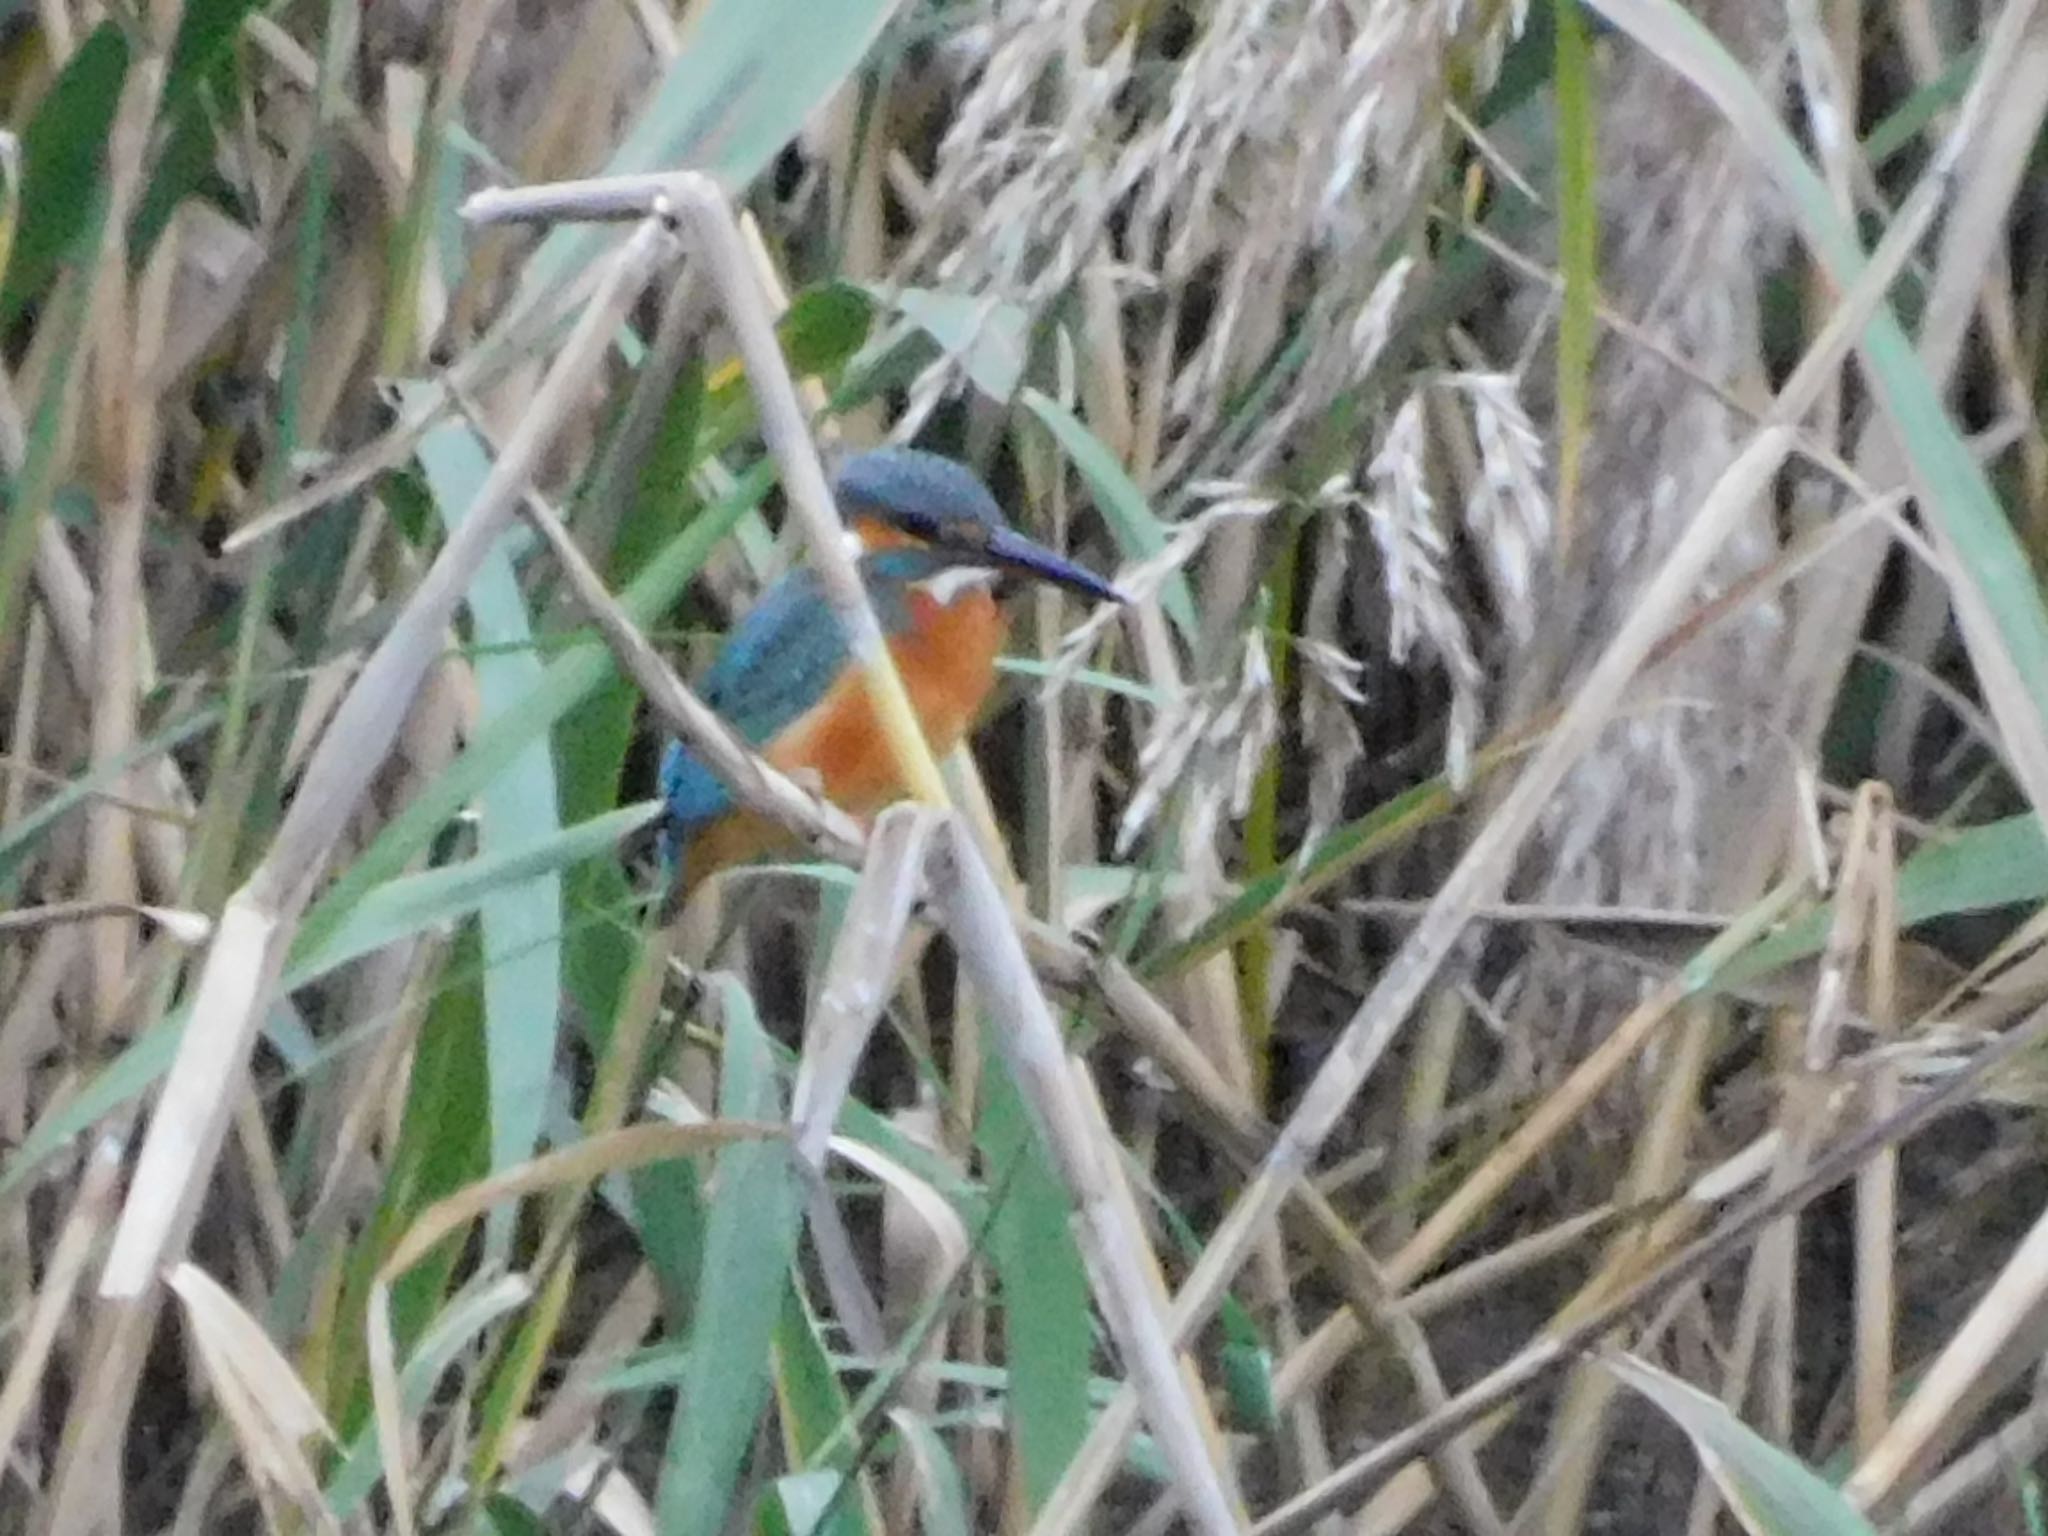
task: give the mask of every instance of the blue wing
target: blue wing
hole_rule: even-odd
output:
[[[768,590],[732,631],[700,685],[700,697],[752,747],[762,748],[823,698],[849,662],[849,648],[814,568],[805,565],[789,573]],[[689,838],[733,809],[725,785],[679,741],[671,741],[660,767],[659,788],[666,806],[662,837],[664,864],[671,872]],[[896,634],[909,623],[907,587],[944,567],[943,558],[922,549],[891,549],[862,559],[861,568],[884,631]]]
[[[823,698],[846,664],[848,647],[814,571],[806,565],[791,572],[769,589],[732,631],[702,682],[699,695],[751,746],[761,748]],[[679,742],[671,742],[661,765],[659,785],[667,808],[662,851],[671,864],[691,835],[730,811],[733,802],[723,783]]]

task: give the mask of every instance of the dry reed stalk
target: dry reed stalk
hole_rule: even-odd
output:
[[[1638,599],[1638,606],[1589,672],[1552,730],[1434,896],[1429,908],[1340,1036],[1250,1185],[1215,1234],[1176,1300],[1173,1327],[1181,1338],[1206,1321],[1247,1254],[1249,1242],[1301,1177],[1463,933],[1473,907],[1499,899],[1512,865],[1551,795],[1621,702],[1623,693],[1720,549],[1721,538],[1744,518],[1774,478],[1795,439],[1789,425],[1809,408],[1938,210],[1948,183],[1939,164],[1920,184],[1833,317],[1782,387],[1763,426],[1724,472]],[[1104,1413],[1047,1508],[1078,1509],[1092,1504],[1131,1424],[1127,1414]]]
[[[1858,25],[1853,15],[1845,17],[1837,6],[1834,16],[1823,18],[1820,0],[1790,0],[1785,8],[1787,28],[1815,156],[1838,218],[1855,218],[1858,175],[1868,179],[1856,139],[1860,77],[1858,48],[1850,36]],[[1844,399],[1839,379],[1824,394],[1815,411],[1817,434],[1832,445],[1842,440]],[[1822,323],[1835,295],[1824,271],[1809,264],[1805,303],[1810,329]]]
[[[1859,1456],[1867,1456],[1881,1439],[1893,1409],[1897,1295],[1898,1153],[1889,1147],[1876,1153],[1858,1175],[1856,1196],[1855,1335],[1855,1442]],[[1872,906],[1866,968],[1867,1007],[1878,1051],[1898,1040],[1898,981],[1900,934],[1896,877],[1896,812],[1887,798],[1873,829]],[[1881,1061],[1870,1076],[1864,1116],[1878,1122],[1898,1110],[1901,1090],[1897,1067]]]
[[[1943,222],[1917,339],[1920,362],[1938,387],[1947,385],[1960,359],[1975,295],[2000,248],[2007,216],[2023,183],[2033,143],[2048,112],[2036,0],[2010,0],[1984,35],[1984,61],[1955,117],[1959,125],[1984,124],[1971,153],[1955,160],[1955,213]],[[1889,539],[1873,529],[1819,574],[1813,600],[1801,607],[1789,653],[1779,723],[1802,743],[1817,742],[1858,640]],[[1853,461],[1867,481],[1887,487],[1903,478],[1896,441],[1882,421],[1873,418],[1858,439]]]
[[[1581,1364],[1565,1383],[1547,1431],[1544,1456],[1532,1481],[1532,1491],[1516,1519],[1521,1529],[1576,1530],[1606,1447],[1606,1415],[1617,1386],[1610,1373]],[[1698,1116],[1698,1084],[1720,1024],[1714,1001],[1690,999],[1652,1098],[1644,1133],[1637,1139],[1622,1195],[1631,1205],[1649,1206],[1683,1183],[1688,1137]],[[1689,1201],[1643,1227],[1617,1234],[1591,1278],[1551,1322],[1553,1329],[1627,1277],[1642,1272],[1672,1250],[1704,1215],[1699,1202]]]
[[[1401,1305],[1419,1321],[1455,1309],[1502,1287],[1532,1270],[1583,1250],[1589,1240],[1615,1227],[1623,1215],[1615,1205],[1603,1205],[1562,1218],[1557,1222],[1476,1257],[1402,1294]],[[1299,1391],[1282,1380],[1288,1368],[1303,1357],[1297,1349],[1282,1357],[1283,1364],[1275,1373],[1275,1393],[1284,1400]]]
[[[1775,1135],[1766,1137],[1693,1181],[1677,1202],[1640,1230],[1624,1230],[1592,1275],[1550,1321],[1546,1333],[1565,1333],[1630,1284],[1651,1274],[1729,1198],[1765,1177],[1775,1149]],[[1391,1475],[1358,1516],[1357,1536],[1389,1536],[1402,1529],[1436,1498],[1438,1492],[1427,1464],[1414,1460]],[[1517,1258],[1518,1243],[1410,1294],[1406,1303],[1419,1320],[1437,1306],[1433,1293],[1461,1288],[1460,1277],[1470,1271],[1488,1272]],[[1275,1372],[1275,1391],[1282,1401],[1307,1388],[1305,1370],[1315,1366],[1304,1349]],[[1483,1446],[1510,1422],[1515,1409],[1505,1408],[1482,1417],[1468,1432],[1475,1446]],[[1538,1259],[1572,1238],[1578,1222],[1568,1221],[1556,1232],[1525,1241]],[[1529,1503],[1552,1496],[1569,1468],[1540,1467]],[[1525,1511],[1517,1514],[1518,1525],[1533,1518]],[[1667,1075],[1667,1084],[1680,1080],[1675,1072]],[[1604,1213],[1609,1225],[1615,1213]]]
[[[170,280],[176,264],[176,226],[166,232],[131,291],[128,269],[128,228],[141,194],[151,135],[168,59],[183,13],[182,0],[152,0],[138,19],[135,55],[125,76],[109,134],[101,244],[90,287],[93,468],[101,510],[92,719],[92,760],[100,765],[123,757],[136,739],[139,662],[143,641],[142,553],[158,448],[157,408],[144,383],[163,339]],[[117,809],[100,802],[88,808],[88,895],[104,901],[133,902],[138,894],[132,821]],[[118,1011],[132,955],[125,926],[102,924],[93,935],[96,1029],[104,1036]]]
[[[1790,432],[1775,425],[1765,428],[1727,471],[1649,587],[1633,621],[1619,633],[1495,815],[1479,832],[1417,926],[1336,1042],[1254,1179],[1210,1242],[1176,1302],[1175,1328],[1183,1337],[1207,1320],[1245,1255],[1247,1240],[1276,1213],[1290,1186],[1309,1171],[1315,1155],[1462,933],[1472,906],[1498,899],[1515,856],[1555,786],[1611,712],[1672,612],[1678,611],[1723,534],[1767,486],[1790,446]],[[1076,1508],[1092,1503],[1130,1420],[1105,1413],[1070,1472]],[[1066,1506],[1057,1494],[1047,1507]]]
[[[52,1247],[23,1330],[0,1391],[0,1461],[12,1462],[17,1438],[39,1388],[92,1251],[118,1207],[119,1176],[126,1148],[119,1136],[102,1137],[87,1158],[85,1171],[67,1216]]]
[[[1597,1273],[1552,1322],[1550,1331],[1567,1330],[1626,1286],[1642,1278],[1704,1219],[1708,1209],[1780,1165],[1782,1137],[1774,1131],[1694,1182],[1682,1203],[1661,1214],[1647,1231],[1624,1231]],[[1532,1503],[1540,1502],[1549,1520],[1581,1502],[1596,1459],[1592,1442],[1581,1443],[1612,1390],[1604,1372],[1580,1371],[1566,1390],[1565,1404],[1554,1413],[1553,1451],[1536,1476]],[[1348,1316],[1337,1314],[1275,1372],[1275,1394],[1284,1402],[1322,1378],[1356,1336]],[[1435,1493],[1419,1464],[1398,1475],[1375,1497],[1360,1529],[1376,1532],[1399,1530]],[[1643,1141],[1634,1178],[1635,1200],[1657,1202],[1669,1180],[1657,1178],[1655,1167],[1675,1168],[1672,1158],[1681,1150],[1667,1135],[1660,1154],[1655,1131]],[[1667,1099],[1695,1076],[1687,1059],[1704,1048],[1704,1032],[1690,1028],[1665,1077]],[[1460,1270],[1411,1294],[1407,1305],[1419,1316],[1438,1307],[1433,1292],[1459,1282]],[[1392,1269],[1434,1262],[1433,1255],[1410,1248],[1389,1262]],[[1467,1267],[1479,1272],[1512,1255],[1512,1248]],[[1652,1127],[1676,1122],[1661,1101]],[[1887,881],[1872,893],[1879,902],[1890,898]],[[1568,1225],[1561,1238],[1580,1223],[1599,1219],[1596,1211]],[[1517,1519],[1525,1527],[1533,1517],[1526,1508]],[[1871,1164],[1895,1154],[1872,1152]],[[1950,1011],[1946,1001],[1933,1010],[1939,1015]],[[1544,1238],[1538,1249],[1552,1247],[1555,1240]]]
[[[120,1437],[141,1374],[161,1295],[154,1292],[138,1302],[102,1301],[87,1310],[74,1368],[75,1385],[52,1472],[47,1481],[39,1531],[45,1536],[65,1536],[92,1531],[116,1515],[121,1463]],[[139,955],[119,1028],[137,1030],[142,1019],[160,1017],[169,1004],[173,977],[166,935],[160,935]],[[131,1144],[142,1106],[130,1103],[102,1123],[99,1143]],[[73,1202],[83,1203],[84,1191]]]
[[[1973,293],[1958,285],[1942,288],[1922,320],[1923,334],[1942,334],[1969,324],[1974,310],[2003,399],[2019,421],[2032,424],[2035,412],[2018,404],[2031,396],[2031,368],[2018,358],[2010,270],[2002,253],[1993,249],[1981,260],[1981,285]],[[2026,163],[2031,151],[2030,118],[2038,124],[2038,109],[2028,104],[2048,88],[2039,27],[2022,37],[2023,56],[2014,62],[2001,120],[1988,129],[1983,157],[1991,169]],[[1887,701],[1874,758],[1882,775],[1903,786],[1911,781],[1901,771],[1909,761],[1911,745],[1934,698],[1924,689],[1900,688]],[[1948,604],[1937,574],[1916,569],[1894,629],[1917,656],[1928,657],[1944,635]],[[2048,483],[2048,457],[2038,427],[2029,427],[2019,439],[2025,496],[2015,517],[2037,550],[2043,533],[2043,486]],[[1908,2],[1898,7],[1898,33],[1908,65],[1923,85],[1940,70],[1939,44],[1924,5]],[[2015,188],[1999,189],[2000,173],[1995,169],[1981,180],[1999,201],[1979,215],[2003,222]],[[2012,38],[2009,17],[2001,17],[2002,38],[1986,39],[1990,48]],[[1944,111],[1935,120],[1946,127],[1957,114]]]
[[[848,900],[826,969],[806,1017],[801,1056],[789,1114],[814,1245],[837,1317],[855,1351],[871,1359],[882,1358],[888,1345],[881,1309],[866,1285],[850,1235],[825,1182],[825,1165],[838,1115],[849,1097],[860,1060],[892,994],[922,888],[928,848],[939,821],[933,808],[910,803],[890,807],[877,818],[852,896]]]
[[[22,816],[29,783],[33,775],[43,721],[43,706],[50,641],[49,622],[42,608],[32,603],[27,606],[27,625],[21,660],[20,681],[7,737],[9,763],[4,798],[0,798],[0,828],[13,826]]]
[[[77,930],[65,927],[44,935],[36,945],[32,956],[9,976],[9,992],[5,1010],[0,1012],[0,1082],[16,1085],[0,1112],[0,1133],[18,1139],[26,1128],[32,1063],[46,1051],[56,1035],[57,1001],[75,965],[80,948]],[[14,1218],[26,1224],[27,1210],[19,1209]]]
[[[262,1326],[221,1283],[195,1265],[184,1261],[170,1270],[165,1284],[180,1301],[185,1327],[218,1406],[238,1444],[268,1526],[275,1531],[294,1523],[270,1502],[273,1492],[287,1496],[299,1519],[327,1536],[341,1536],[341,1527],[328,1505],[303,1443],[310,1438],[332,1446],[335,1437],[316,1401]]]
[[[1426,1415],[1441,1411],[1448,1401],[1449,1393],[1423,1329],[1398,1294],[1392,1276],[1348,1230],[1340,1225],[1323,1233],[1337,1251],[1328,1267],[1345,1293],[1350,1313],[1360,1326],[1384,1340],[1398,1356],[1419,1405]],[[1459,1436],[1432,1452],[1432,1464],[1441,1485],[1447,1490],[1467,1525],[1483,1534],[1507,1531],[1479,1468],[1476,1454],[1482,1443],[1478,1436]]]
[[[1880,1147],[1898,1144],[1979,1093],[1987,1082],[2048,1039],[2048,1008],[2038,1008],[1962,1068],[1916,1098],[1889,1120],[1862,1128],[1817,1158],[1801,1184],[1789,1191],[1759,1195],[1647,1273],[1632,1277],[1606,1296],[1594,1298],[1578,1318],[1533,1343],[1455,1397],[1440,1414],[1408,1426],[1339,1468],[1324,1484],[1301,1493],[1254,1524],[1252,1536],[1295,1536],[1325,1515],[1353,1504],[1362,1494],[1452,1436],[1487,1420],[1494,1411],[1584,1354],[1619,1325],[1741,1251],[1764,1229],[1847,1179]],[[1771,1142],[1757,1146],[1774,1156]]]
[[[181,1248],[218,1150],[228,1106],[217,1085],[239,1071],[306,900],[344,825],[394,739],[476,566],[501,535],[535,462],[586,391],[620,320],[664,250],[668,236],[660,223],[646,222],[609,265],[599,294],[564,347],[521,430],[496,462],[471,514],[448,542],[358,677],[315,754],[287,817],[263,863],[229,902],[200,978],[192,1020],[149,1130],[100,1291],[105,1297],[134,1299],[148,1292],[166,1258]]]
[[[1535,1159],[1581,1117],[1592,1102],[1697,987],[1686,979],[1710,975],[1717,965],[1778,921],[1804,892],[1803,883],[1787,883],[1707,947],[1681,975],[1645,999],[1432,1213],[1386,1264],[1391,1284],[1404,1290],[1440,1262],[1449,1249]],[[1280,1369],[1283,1396],[1302,1391],[1325,1377],[1362,1338],[1356,1319],[1348,1312],[1334,1313]],[[1670,1178],[1646,1173],[1637,1198],[1651,1199],[1670,1185]],[[1640,1244],[1641,1238],[1626,1234],[1618,1240],[1613,1263]]]
[[[2011,1479],[2014,1469],[2034,1466],[2048,1446],[2048,1401],[2037,1400],[1961,1455],[1910,1498],[1897,1521],[1883,1528],[1889,1536],[1930,1536],[1957,1528],[1952,1518],[1960,1504],[1982,1493],[1988,1486]]]
[[[1910,1480],[1928,1467],[1968,1427],[1965,1406],[1981,1392],[2010,1379],[2033,1363],[2031,1356],[2012,1347],[2048,1292],[2048,1213],[2030,1229],[1872,1447],[1863,1454],[1842,1491],[1859,1508],[1882,1512],[1901,1498]]]
[[[1130,1303],[1145,1307],[1154,1319],[1163,1319],[1170,1300],[1163,1273],[1145,1237],[1146,1227],[1131,1180],[1121,1172],[1123,1153],[1093,1075],[1084,1059],[1072,1054],[1066,1060],[1080,1119],[1110,1174],[1102,1183],[1109,1210],[1091,1225],[1096,1229],[1079,1245],[1098,1292],[1134,1285],[1141,1287]],[[1234,1503],[1240,1526],[1243,1496],[1234,1479],[1228,1446],[1208,1397],[1195,1359],[1188,1353],[1179,1354],[1178,1396],[1190,1408],[1205,1460],[1216,1469],[1218,1485]],[[1120,1279],[1115,1267],[1102,1264],[1103,1244],[1128,1243],[1135,1239],[1143,1264],[1130,1267]],[[1176,1485],[1173,1502],[1187,1504],[1192,1524],[1208,1528],[1200,1503],[1208,1489],[1184,1491]]]
[[[1877,906],[1875,825],[1890,796],[1880,785],[1866,784],[1858,791],[1837,879],[1834,915],[1823,951],[1812,1003],[1802,1022],[1780,1013],[1778,1085],[1777,1146],[1770,1187],[1779,1192],[1797,1184],[1835,1117],[1835,1073],[1844,1014],[1849,1004],[1851,967],[1873,942],[1869,924]],[[1753,1252],[1725,1362],[1720,1399],[1740,1416],[1761,1351],[1763,1420],[1758,1428],[1780,1445],[1792,1438],[1793,1382],[1800,1342],[1797,1321],[1797,1217],[1789,1216],[1764,1232]],[[1721,1506],[1721,1489],[1704,1471],[1696,1480],[1687,1530],[1694,1536],[1709,1536]]]
[[[34,570],[39,594],[75,693],[83,698],[91,696],[96,626],[91,587],[62,530],[47,521],[38,535]],[[145,872],[160,900],[175,900],[181,891],[189,842],[185,831],[194,814],[194,799],[177,764],[167,756],[157,758],[146,787],[135,785],[124,799],[133,804],[158,807],[168,813],[144,818],[138,830]],[[0,451],[6,452],[9,466],[18,471],[21,459],[8,443],[20,441],[6,425],[12,413],[0,412]]]
[[[808,1015],[789,1117],[798,1157],[814,1178],[822,1178],[825,1154],[839,1113],[850,1094],[858,1062],[894,988],[894,971],[922,890],[929,846],[939,822],[929,807],[897,806],[884,811],[875,823],[858,882],[841,921],[841,934]]]
[[[96,632],[91,587],[61,528],[46,517],[35,542],[35,584],[42,603],[31,617],[31,642],[43,624],[49,628],[77,693],[89,699],[94,689]],[[184,832],[176,819],[149,817],[137,829],[144,871],[162,902],[176,900],[184,872]],[[7,378],[0,374],[0,460],[12,476],[21,474],[29,456],[29,431]],[[194,801],[175,763],[166,756],[145,772],[154,778],[155,801],[176,815],[188,815]],[[74,386],[67,409],[76,412],[80,392]],[[141,794],[125,797],[140,806],[153,801]],[[4,657],[10,636],[0,633],[0,657]],[[42,668],[26,668],[39,687]],[[22,703],[33,697],[33,688],[24,688]]]
[[[1712,975],[1724,962],[1780,921],[1808,891],[1802,879],[1786,882],[1715,937],[1682,971],[1654,991],[1615,1027],[1447,1199],[1437,1206],[1389,1264],[1398,1284],[1405,1286],[1429,1270],[1535,1158],[1577,1120],[1667,1018],[1699,990],[1699,978]]]

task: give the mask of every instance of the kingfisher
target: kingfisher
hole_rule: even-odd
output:
[[[996,659],[1008,632],[998,590],[1014,577],[1047,582],[1102,603],[1125,600],[1114,585],[1013,530],[986,486],[966,467],[935,453],[889,446],[851,456],[839,469],[832,487],[840,514],[861,547],[857,565],[931,750],[945,755],[970,731],[994,687]],[[773,583],[728,636],[700,685],[703,701],[773,767],[814,784],[843,810],[864,818],[906,793],[844,633],[815,570],[804,564]],[[679,741],[670,742],[660,768],[663,868],[678,895],[718,870],[764,854],[784,840],[776,824],[740,808],[720,780]]]

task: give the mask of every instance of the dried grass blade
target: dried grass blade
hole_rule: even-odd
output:
[[[398,1536],[412,1536],[414,1526],[411,1468],[416,1456],[403,1408],[388,1284],[381,1280],[371,1287],[366,1305],[367,1355],[375,1433],[389,1502]]]
[[[659,1123],[638,1124],[609,1132],[547,1154],[472,1185],[428,1207],[418,1217],[380,1268],[380,1276],[388,1282],[412,1267],[434,1247],[500,1201],[550,1189],[582,1186],[601,1176],[714,1150],[731,1144],[778,1138],[785,1133],[782,1126],[761,1122],[718,1120],[686,1125]]]
[[[181,1302],[190,1332],[215,1387],[216,1396],[255,1475],[288,1493],[321,1530],[339,1535],[340,1528],[321,1493],[319,1484],[301,1444],[314,1436],[331,1443],[334,1435],[312,1394],[261,1326],[226,1289],[195,1265],[183,1262],[170,1272],[166,1283]]]

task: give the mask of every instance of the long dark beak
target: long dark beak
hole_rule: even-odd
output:
[[[999,529],[989,533],[983,546],[986,560],[997,568],[1056,585],[1099,602],[1125,603],[1128,599],[1114,585],[1085,568],[1009,529]]]

